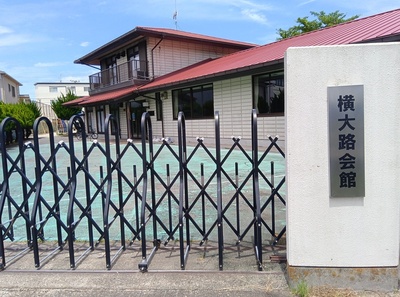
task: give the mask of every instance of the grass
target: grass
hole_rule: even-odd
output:
[[[303,280],[301,280],[296,286],[296,287],[292,289],[292,293],[296,296],[301,297],[306,297],[310,296],[310,291],[309,287],[305,281]]]
[[[400,296],[396,293],[393,293],[394,295],[382,293],[383,292],[362,291],[358,291],[347,289],[343,289],[327,287],[311,287],[303,280],[298,283],[296,287],[291,290],[291,292],[294,296],[301,297],[360,297],[365,296],[363,297],[393,296]]]

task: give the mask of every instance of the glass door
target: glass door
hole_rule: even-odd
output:
[[[131,136],[132,139],[137,138],[141,138],[141,120],[142,114],[147,110],[143,107],[141,102],[132,101],[131,103],[130,101],[130,108],[131,114],[130,114]]]

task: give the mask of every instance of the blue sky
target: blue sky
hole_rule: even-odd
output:
[[[400,7],[398,0],[364,0],[360,6],[360,1],[338,0],[334,1],[322,0],[149,0],[65,0],[61,1],[49,0],[0,0],[0,70],[4,71],[24,85],[20,89],[21,94],[29,94],[31,99],[35,99],[34,84],[38,82],[78,81],[87,82],[89,76],[97,71],[93,68],[72,63],[77,59],[138,26],[174,28],[185,31],[259,44],[264,44],[274,41],[277,36],[276,32],[278,28],[286,29],[295,24],[297,17],[308,16],[310,11],[323,11],[327,13],[339,10],[349,17],[357,14],[363,17]],[[177,24],[172,17],[177,10]]]

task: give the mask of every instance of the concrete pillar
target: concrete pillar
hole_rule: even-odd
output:
[[[382,43],[375,44],[316,47],[288,48],[285,57],[285,90],[287,206],[287,252],[289,283],[293,286],[302,279],[311,286],[325,286],[390,291],[398,288],[399,247],[400,137],[400,43]],[[359,197],[342,197],[331,193],[331,159],[328,93],[330,88],[339,89],[361,85],[363,92],[359,99],[363,99],[363,128],[364,146],[364,162],[361,168],[364,172],[365,192]]]

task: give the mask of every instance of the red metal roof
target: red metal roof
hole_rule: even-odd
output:
[[[225,75],[248,70],[283,61],[285,51],[290,47],[337,45],[360,43],[376,41],[377,42],[393,37],[400,41],[400,8],[368,17],[311,32],[298,36],[271,43],[263,46],[254,47],[203,63],[191,66],[160,77],[147,84],[133,88],[127,88],[107,93],[91,96],[88,101],[84,101],[84,105],[109,100],[123,96],[117,92],[122,92],[125,95],[135,90],[142,92],[192,81]],[[186,33],[190,35],[193,33]]]
[[[85,99],[86,98],[86,99],[90,97],[91,96],[85,96],[85,97],[81,97],[67,102],[62,104],[62,105],[67,106],[76,106],[83,102]]]
[[[63,104],[67,106],[86,105],[84,106],[102,102],[106,102],[115,101],[122,99],[126,96],[130,96],[132,94],[136,91],[138,87],[136,86],[130,86],[126,87],[115,90],[102,93],[83,97],[82,97]]]
[[[380,41],[381,39],[400,35],[400,9],[397,9],[368,17],[311,32],[298,36],[234,53],[214,60],[196,67],[175,72],[173,75],[167,75],[156,79],[151,83],[138,87],[142,91],[183,82],[241,71],[266,64],[281,61],[284,57],[285,51],[290,47],[312,46],[335,45],[351,44],[372,41]]]
[[[135,27],[134,29],[124,34],[78,59],[73,62],[79,64],[100,65],[101,58],[108,53],[112,52],[119,48],[122,48],[134,40],[144,36],[151,36],[160,38],[187,40],[204,43],[218,44],[228,48],[232,48],[237,50],[241,50],[256,46],[258,45],[255,44],[215,37],[199,34],[191,33],[183,31],[171,29],[161,28],[139,27]]]

